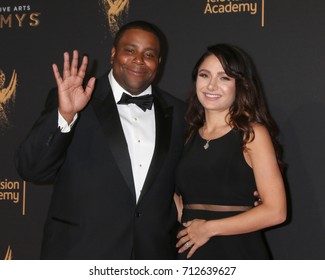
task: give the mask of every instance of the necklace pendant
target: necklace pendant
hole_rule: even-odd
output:
[[[207,141],[204,146],[203,146],[206,151],[209,147],[209,144],[210,140],[207,140]]]

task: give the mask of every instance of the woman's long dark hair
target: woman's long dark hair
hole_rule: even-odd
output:
[[[239,48],[228,44],[217,44],[207,48],[207,50],[200,58],[197,62],[192,72],[192,78],[194,86],[192,91],[188,99],[188,105],[185,119],[189,125],[189,129],[187,137],[187,142],[193,134],[197,130],[204,125],[205,119],[205,114],[204,109],[197,97],[195,86],[199,68],[203,62],[208,56],[213,55],[218,58],[226,74],[230,77],[234,78],[236,83],[236,93],[235,100],[229,110],[229,125],[240,132],[243,136],[243,150],[246,149],[246,144],[254,139],[255,135],[252,126],[256,122],[266,127],[270,134],[275,150],[279,165],[283,167],[281,159],[281,147],[277,139],[279,131],[275,122],[270,114],[264,95],[264,91],[255,66],[252,60],[246,52]]]

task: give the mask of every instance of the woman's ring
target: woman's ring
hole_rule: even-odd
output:
[[[189,242],[186,242],[185,245],[187,247],[191,246],[190,245]]]

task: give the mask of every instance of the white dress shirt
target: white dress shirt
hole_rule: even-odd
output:
[[[145,112],[135,104],[117,104],[117,107],[126,140],[131,161],[133,175],[137,202],[145,181],[155,148],[155,134],[156,128],[155,123],[154,104],[151,110],[146,110]],[[108,78],[113,91],[114,98],[116,103],[119,101],[123,93],[131,95],[131,94],[124,90],[117,82],[113,76],[112,71],[110,71]],[[152,94],[152,89],[150,85],[145,91],[137,96],[140,96],[148,94]]]
[[[118,103],[117,106],[123,130],[126,140],[131,161],[136,197],[136,202],[138,200],[145,181],[152,158],[155,146],[155,125],[154,104],[151,110],[144,111],[134,104],[123,105]],[[117,82],[113,76],[112,71],[110,71],[108,77],[113,93],[116,104],[120,99],[123,93],[131,94],[124,90]],[[60,113],[58,113],[58,125],[60,128],[62,133],[69,133],[77,118],[76,114],[71,124],[67,123]],[[137,96],[140,96],[148,94],[152,94],[152,89],[150,85],[144,92]]]

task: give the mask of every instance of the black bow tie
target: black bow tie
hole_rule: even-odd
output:
[[[151,110],[153,102],[153,96],[148,94],[143,96],[135,97],[129,95],[123,92],[122,96],[120,100],[117,104],[128,104],[133,103],[135,104],[144,111],[148,110],[147,109]]]

